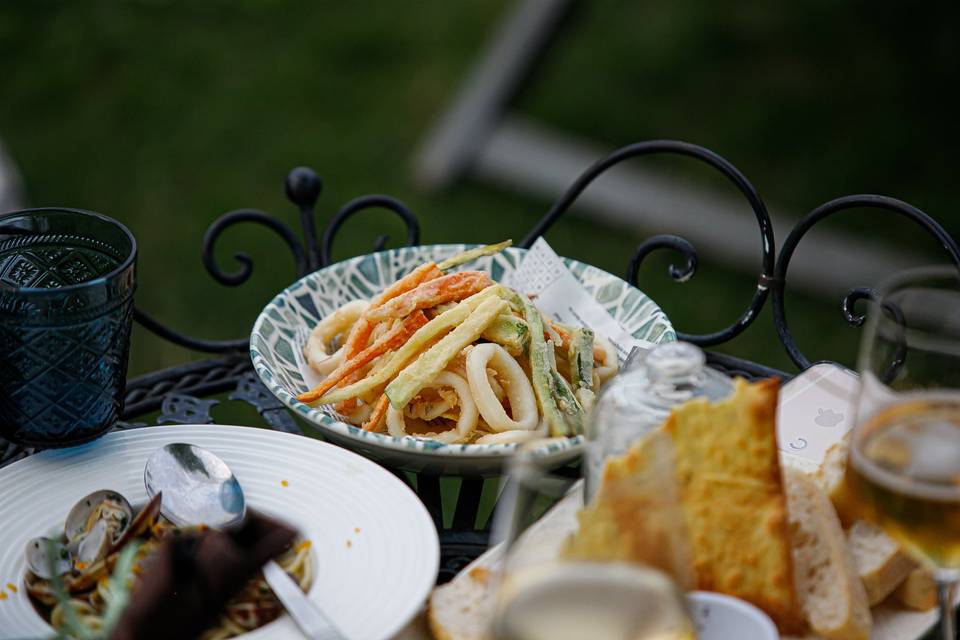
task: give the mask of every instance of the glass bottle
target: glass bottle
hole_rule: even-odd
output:
[[[729,396],[733,390],[733,383],[729,377],[706,366],[705,354],[696,346],[683,342],[673,342],[656,346],[643,358],[617,375],[600,395],[587,430],[587,445],[584,474],[586,485],[585,495],[589,501],[597,490],[605,460],[609,457],[623,454],[635,442],[662,424],[674,407],[694,398],[703,397],[711,401],[717,401]]]

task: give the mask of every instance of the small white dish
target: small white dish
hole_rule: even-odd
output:
[[[738,598],[718,593],[702,591],[694,591],[687,594],[691,614],[696,630],[698,640],[729,640],[735,638],[739,640],[776,640],[780,638],[777,628],[769,617],[757,607]]]

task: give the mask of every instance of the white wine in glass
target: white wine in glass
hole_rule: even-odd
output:
[[[499,578],[492,629],[496,640],[694,640],[696,636],[684,595],[672,577],[655,567],[601,557],[603,548],[573,556],[563,550],[568,536],[578,527],[576,514],[583,505],[583,487],[575,485],[576,476],[559,474],[551,455],[528,444],[514,455],[509,468],[510,483],[499,501],[496,516],[496,537],[503,541],[503,563]],[[671,493],[662,491],[660,476],[651,469],[648,475],[634,482],[624,482],[622,499],[636,491],[649,498],[651,493],[660,496],[659,501],[646,503],[664,514],[656,522],[665,526],[680,515]],[[671,555],[671,545],[664,544],[657,547],[663,555]],[[671,531],[675,538],[681,532]]]
[[[904,272],[882,285],[871,303],[860,356],[861,383],[846,475],[846,510],[875,523],[900,543],[912,557],[932,570],[938,585],[943,638],[955,639],[954,590],[960,576],[960,272],[954,267],[933,267]]]
[[[848,468],[847,482],[863,516],[875,522],[925,564],[942,572],[960,572],[960,397],[951,399],[904,402],[882,410],[859,430]]]
[[[683,598],[672,581],[664,574],[654,569],[623,564],[580,562],[556,562],[528,568],[510,576],[502,583],[495,635],[498,640],[580,640],[586,638],[593,640],[695,640],[695,634]]]

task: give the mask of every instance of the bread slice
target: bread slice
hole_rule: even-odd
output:
[[[674,441],[676,471],[687,530],[690,539],[696,588],[720,592],[747,600],[769,614],[783,633],[793,633],[803,628],[795,588],[785,499],[776,440],[775,418],[779,383],[774,378],[751,384],[738,378],[731,398],[712,404],[702,399],[688,402],[675,409],[662,428]]]
[[[495,590],[491,587],[489,570],[485,567],[478,565],[459,574],[451,581],[434,589],[428,604],[428,621],[433,637],[437,640],[492,640],[492,634],[489,627],[493,615]]]
[[[782,484],[774,422],[778,388],[776,379],[751,384],[739,379],[731,397],[714,405],[702,398],[679,405],[660,428],[633,445],[625,455],[607,461],[600,489],[592,504],[579,515],[580,528],[564,548],[566,557],[584,560],[627,560],[655,566],[671,573],[678,583],[688,588],[722,592],[748,601],[765,611],[785,634],[805,630],[795,590],[785,499]]]
[[[852,497],[846,488],[845,475],[847,460],[849,453],[850,434],[848,432],[843,439],[829,448],[825,454],[824,459],[815,477],[831,501],[837,513],[844,528],[850,528],[859,519],[857,511],[851,503]]]
[[[877,527],[859,519],[847,508],[844,479],[850,434],[827,451],[824,461],[816,475],[817,480],[831,500],[844,526],[848,527],[847,541],[860,577],[865,587],[870,605],[875,606],[887,597],[910,573],[917,566],[901,549],[899,545]]]
[[[682,589],[696,589],[690,550],[673,462],[673,445],[669,435],[659,429],[634,444],[625,454],[607,460],[597,497],[577,515],[578,528],[565,543],[560,555],[568,560],[635,563],[657,568],[672,576]]]
[[[895,600],[909,608],[921,611],[928,611],[937,605],[937,589],[932,575],[929,570],[922,568],[915,568],[907,577],[894,591]]]
[[[844,512],[844,478],[849,446],[849,433],[843,439],[830,447],[824,455],[824,459],[815,477],[835,507],[842,522],[845,527],[850,526],[856,518],[851,513],[849,518]]]
[[[802,610],[811,629],[826,640],[867,640],[870,636],[872,621],[865,589],[857,573],[852,556],[847,547],[840,522],[827,496],[813,479],[800,472],[788,470],[785,475],[794,568]]]
[[[865,521],[857,520],[846,533],[847,543],[859,576],[865,588],[870,606],[875,606],[888,597],[911,573],[916,567],[916,563],[903,552],[897,543],[876,526]]]

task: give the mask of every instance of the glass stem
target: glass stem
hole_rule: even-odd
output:
[[[953,604],[955,600],[957,581],[955,577],[935,576],[937,586],[940,615],[941,635],[943,640],[956,640],[956,626],[954,608]]]

